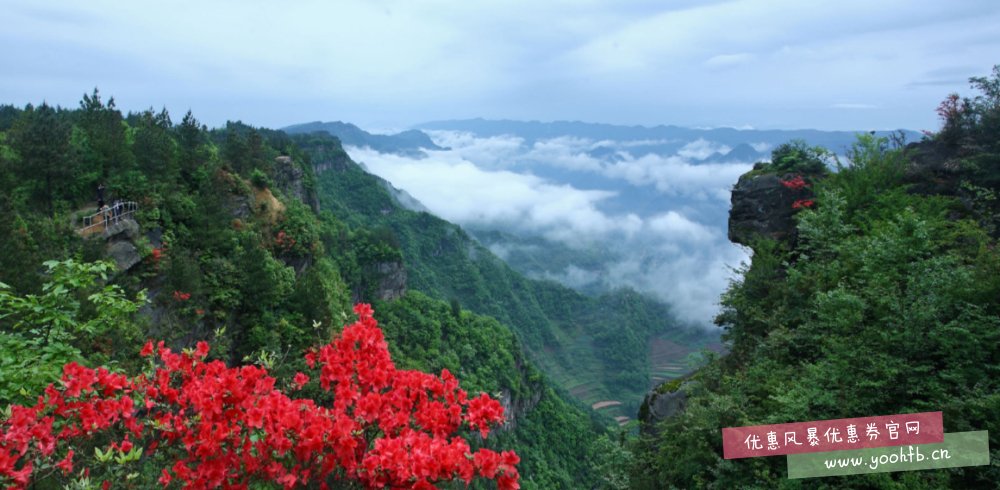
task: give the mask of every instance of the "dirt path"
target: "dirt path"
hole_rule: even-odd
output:
[[[592,409],[597,410],[608,407],[617,406],[622,405],[622,402],[614,400],[609,400],[605,401],[602,401],[592,404]]]

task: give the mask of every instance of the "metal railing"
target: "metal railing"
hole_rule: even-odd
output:
[[[138,203],[131,201],[119,201],[110,206],[106,206],[101,210],[93,214],[82,218],[82,228],[77,231],[82,235],[92,235],[100,232],[107,233],[110,227],[120,222],[125,219],[130,219],[138,209]]]

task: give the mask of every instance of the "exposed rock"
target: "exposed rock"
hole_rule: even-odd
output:
[[[730,241],[749,246],[756,237],[763,237],[794,243],[796,236],[796,225],[793,217],[798,210],[794,208],[795,201],[812,198],[812,193],[809,188],[793,189],[787,187],[781,182],[794,178],[796,174],[779,175],[775,174],[755,174],[751,172],[741,177],[732,192],[728,236]]]
[[[119,271],[126,271],[140,262],[142,258],[137,248],[133,242],[140,234],[140,228],[137,222],[129,217],[121,219],[114,223],[108,226],[106,233],[107,238],[106,253],[115,263]]]
[[[290,156],[280,156],[275,159],[275,163],[273,173],[273,178],[276,188],[280,189],[289,196],[299,200],[312,208],[314,212],[319,212],[319,201],[315,193],[305,186],[305,173],[303,169],[294,163]]]
[[[681,413],[686,409],[687,397],[686,393],[678,387],[674,390],[661,393],[656,388],[646,396],[641,406],[639,414],[640,426],[643,433],[652,434],[656,432],[656,427],[658,423],[664,420],[675,416]]]
[[[407,274],[403,263],[399,261],[388,261],[371,264],[364,266],[361,283],[354,285],[352,292],[352,303],[369,302],[375,299],[386,301],[398,299],[405,295],[407,288]]]
[[[656,431],[656,424],[662,420],[665,420],[682,412],[687,408],[687,394],[680,390],[663,393],[656,393],[655,391],[649,394],[643,402],[646,407],[646,412],[642,420],[642,428],[644,432],[651,433]]]
[[[543,386],[531,386],[530,395],[526,397],[515,397],[509,389],[505,388],[501,390],[500,395],[498,399],[503,407],[506,418],[504,422],[501,426],[503,430],[515,430],[519,420],[534,409],[540,401],[543,391]]]
[[[386,301],[400,298],[406,293],[406,285],[407,275],[402,262],[382,262],[375,265],[375,271],[378,278],[378,282],[376,290],[376,297],[380,300]]]
[[[253,200],[252,196],[244,195],[233,195],[229,197],[229,207],[232,217],[244,220],[252,214],[252,210]]]
[[[105,235],[109,237],[109,240],[116,240],[125,239],[132,240],[138,237],[140,228],[137,222],[130,217],[125,218],[121,218],[117,221],[107,226],[107,229]]]
[[[137,249],[130,241],[117,241],[108,244],[107,253],[110,258],[113,259],[119,271],[124,271],[129,269],[141,261],[142,258]]]

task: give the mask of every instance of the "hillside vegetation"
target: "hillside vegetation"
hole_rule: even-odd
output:
[[[997,465],[797,480],[787,480],[785,457],[723,460],[720,428],[942,410],[945,432],[989,430],[992,462],[1000,456],[1000,254],[997,250],[997,196],[1000,171],[1000,68],[995,68],[991,77],[971,80],[981,94],[973,98],[949,97],[938,110],[945,124],[940,132],[907,147],[870,135],[861,136],[843,165],[830,175],[809,177],[813,195],[800,201],[793,225],[798,229],[777,239],[760,234],[752,244],[753,258],[722,298],[723,310],[717,321],[731,350],[683,382],[662,386],[659,393],[681,393],[687,407],[655,425],[637,446],[633,482],[640,488],[995,488],[1000,476]],[[805,174],[810,163],[804,152],[797,158],[779,159],[754,171],[760,179],[775,171],[791,187],[792,177]]]
[[[146,338],[162,339],[178,351],[204,340],[212,343],[211,357],[235,365],[256,364],[268,368],[281,386],[290,385],[294,374],[305,369],[302,352],[327,342],[351,321],[350,304],[371,301],[397,366],[437,373],[443,368],[455,373],[472,396],[484,391],[500,398],[508,412],[508,426],[479,444],[518,451],[524,488],[574,488],[600,479],[592,470],[608,457],[597,448],[610,421],[592,414],[551,383],[522,350],[521,337],[544,338],[544,324],[534,333],[509,328],[513,316],[500,314],[512,295],[491,284],[492,308],[452,292],[462,278],[410,252],[403,244],[440,239],[435,232],[465,237],[459,229],[428,215],[406,214],[414,228],[430,222],[428,237],[413,236],[420,228],[390,230],[376,218],[381,212],[363,186],[344,191],[326,182],[349,167],[358,182],[375,181],[349,161],[335,138],[314,139],[235,123],[209,131],[188,112],[178,125],[165,110],[123,114],[95,90],[74,110],[48,106],[0,107],[0,183],[6,191],[0,197],[0,309],[0,406],[30,403],[69,361],[135,373],[144,363],[136,355]],[[107,204],[120,200],[137,202],[136,225],[115,225],[86,238],[77,233],[96,210],[96,188],[103,182]],[[512,283],[527,288],[537,287],[505,269]],[[57,484],[68,481],[59,472],[46,475]],[[636,378],[632,393],[639,393],[646,381]],[[637,362],[632,377],[649,368]]]
[[[387,248],[398,249],[405,263],[408,287],[438,298],[446,298],[457,307],[493,317],[514,328],[532,360],[560,386],[588,404],[606,400],[620,400],[623,404],[607,412],[631,418],[650,383],[651,364],[648,348],[650,339],[656,337],[676,342],[689,351],[696,351],[712,341],[713,337],[705,332],[680,326],[665,305],[628,289],[622,289],[596,297],[587,296],[554,282],[528,279],[511,268],[459,227],[425,212],[411,210],[401,204],[401,193],[387,182],[364,171],[363,167],[350,160],[337,140],[320,132],[305,136],[294,136],[300,146],[310,157],[318,171],[316,188],[323,208],[348,224],[375,226],[373,238]]]

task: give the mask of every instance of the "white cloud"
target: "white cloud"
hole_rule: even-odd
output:
[[[559,137],[535,142],[530,151],[523,156],[524,159],[558,167],[581,171],[600,172],[603,167],[601,161],[587,154],[586,151],[609,143],[605,142],[595,143],[586,139],[571,137]]]
[[[653,217],[648,220],[647,225],[650,230],[668,239],[672,239],[697,243],[713,240],[716,236],[714,232],[709,228],[691,220],[676,211],[668,211],[667,213],[661,214]]]
[[[724,54],[712,56],[704,62],[704,67],[705,66],[711,69],[725,69],[748,64],[755,60],[756,55],[749,53],[739,53],[735,54]]]
[[[598,202],[615,194],[608,191],[575,189],[571,186],[551,183],[533,175],[503,170],[482,169],[455,152],[440,151],[432,152],[426,159],[411,159],[396,155],[382,154],[372,150],[351,147],[347,150],[354,160],[361,162],[372,172],[388,180],[395,186],[407,191],[434,213],[450,221],[462,224],[506,226],[543,234],[571,245],[578,244],[580,239],[589,237],[598,238],[609,233],[633,234],[641,229],[642,221],[636,215],[608,216],[597,209]]]
[[[691,164],[686,160],[677,156],[665,157],[650,154],[637,159],[626,160],[607,167],[604,174],[613,177],[622,178],[635,185],[653,185],[660,191],[668,194],[695,197],[699,199],[713,199],[728,201],[731,187],[741,175],[753,168],[751,163],[731,163]]]
[[[572,288],[583,288],[599,282],[605,279],[605,274],[600,271],[590,270],[583,269],[574,265],[571,265],[559,273],[548,272],[541,275],[540,278],[556,281]]]
[[[703,159],[715,153],[728,153],[732,148],[712,142],[700,138],[685,145],[682,149],[678,151],[678,155],[685,158]]]
[[[523,153],[524,139],[519,137],[510,135],[487,137],[478,137],[469,132],[449,131],[425,131],[438,146],[450,148],[453,153],[464,159],[476,162],[478,166],[489,168],[500,168],[509,167],[517,156]]]
[[[450,160],[456,156],[482,169],[504,169],[515,171],[540,165],[596,174],[604,177],[623,180],[635,186],[652,186],[666,195],[693,197],[699,199],[715,199],[728,202],[731,187],[741,175],[752,167],[752,162],[691,164],[691,159],[701,159],[717,153],[724,154],[732,150],[729,146],[699,139],[684,145],[676,155],[666,156],[648,153],[636,158],[629,150],[637,146],[671,143],[663,140],[636,141],[590,140],[583,138],[565,136],[539,140],[529,147],[522,138],[509,135],[481,138],[468,133],[448,131],[431,131],[436,144],[452,148],[451,152],[430,152],[432,159]],[[602,147],[615,149],[616,160],[601,159],[590,155],[588,151]],[[757,150],[770,148],[767,142],[753,145]]]
[[[453,148],[447,151],[432,151],[425,160],[378,153],[369,149],[347,148],[353,159],[415,197],[432,212],[448,220],[464,225],[539,235],[573,247],[600,246],[608,260],[596,267],[572,265],[560,271],[548,271],[541,276],[578,288],[598,283],[614,286],[628,286],[644,291],[672,304],[680,319],[708,326],[716,312],[718,298],[730,280],[730,268],[746,258],[745,253],[726,239],[725,223],[701,222],[693,216],[718,216],[728,209],[729,189],[739,176],[750,168],[749,164],[692,164],[684,157],[648,155],[636,159],[628,152],[629,142],[560,137],[525,145],[521,138],[506,136],[480,138],[464,133],[437,131],[432,134],[436,143]],[[614,191],[595,189],[586,190],[544,179],[526,171],[539,164],[593,174],[620,188],[622,179],[634,186],[651,186],[664,196],[680,199],[678,206],[643,216],[633,213],[610,214],[602,210],[601,202],[617,197]],[[701,139],[683,147],[684,154],[696,156],[729,149]],[[589,156],[586,151],[601,147],[617,149],[619,158],[614,163]],[[500,242],[489,247],[500,258],[509,257],[513,248]],[[696,203],[692,208],[682,203]]]

